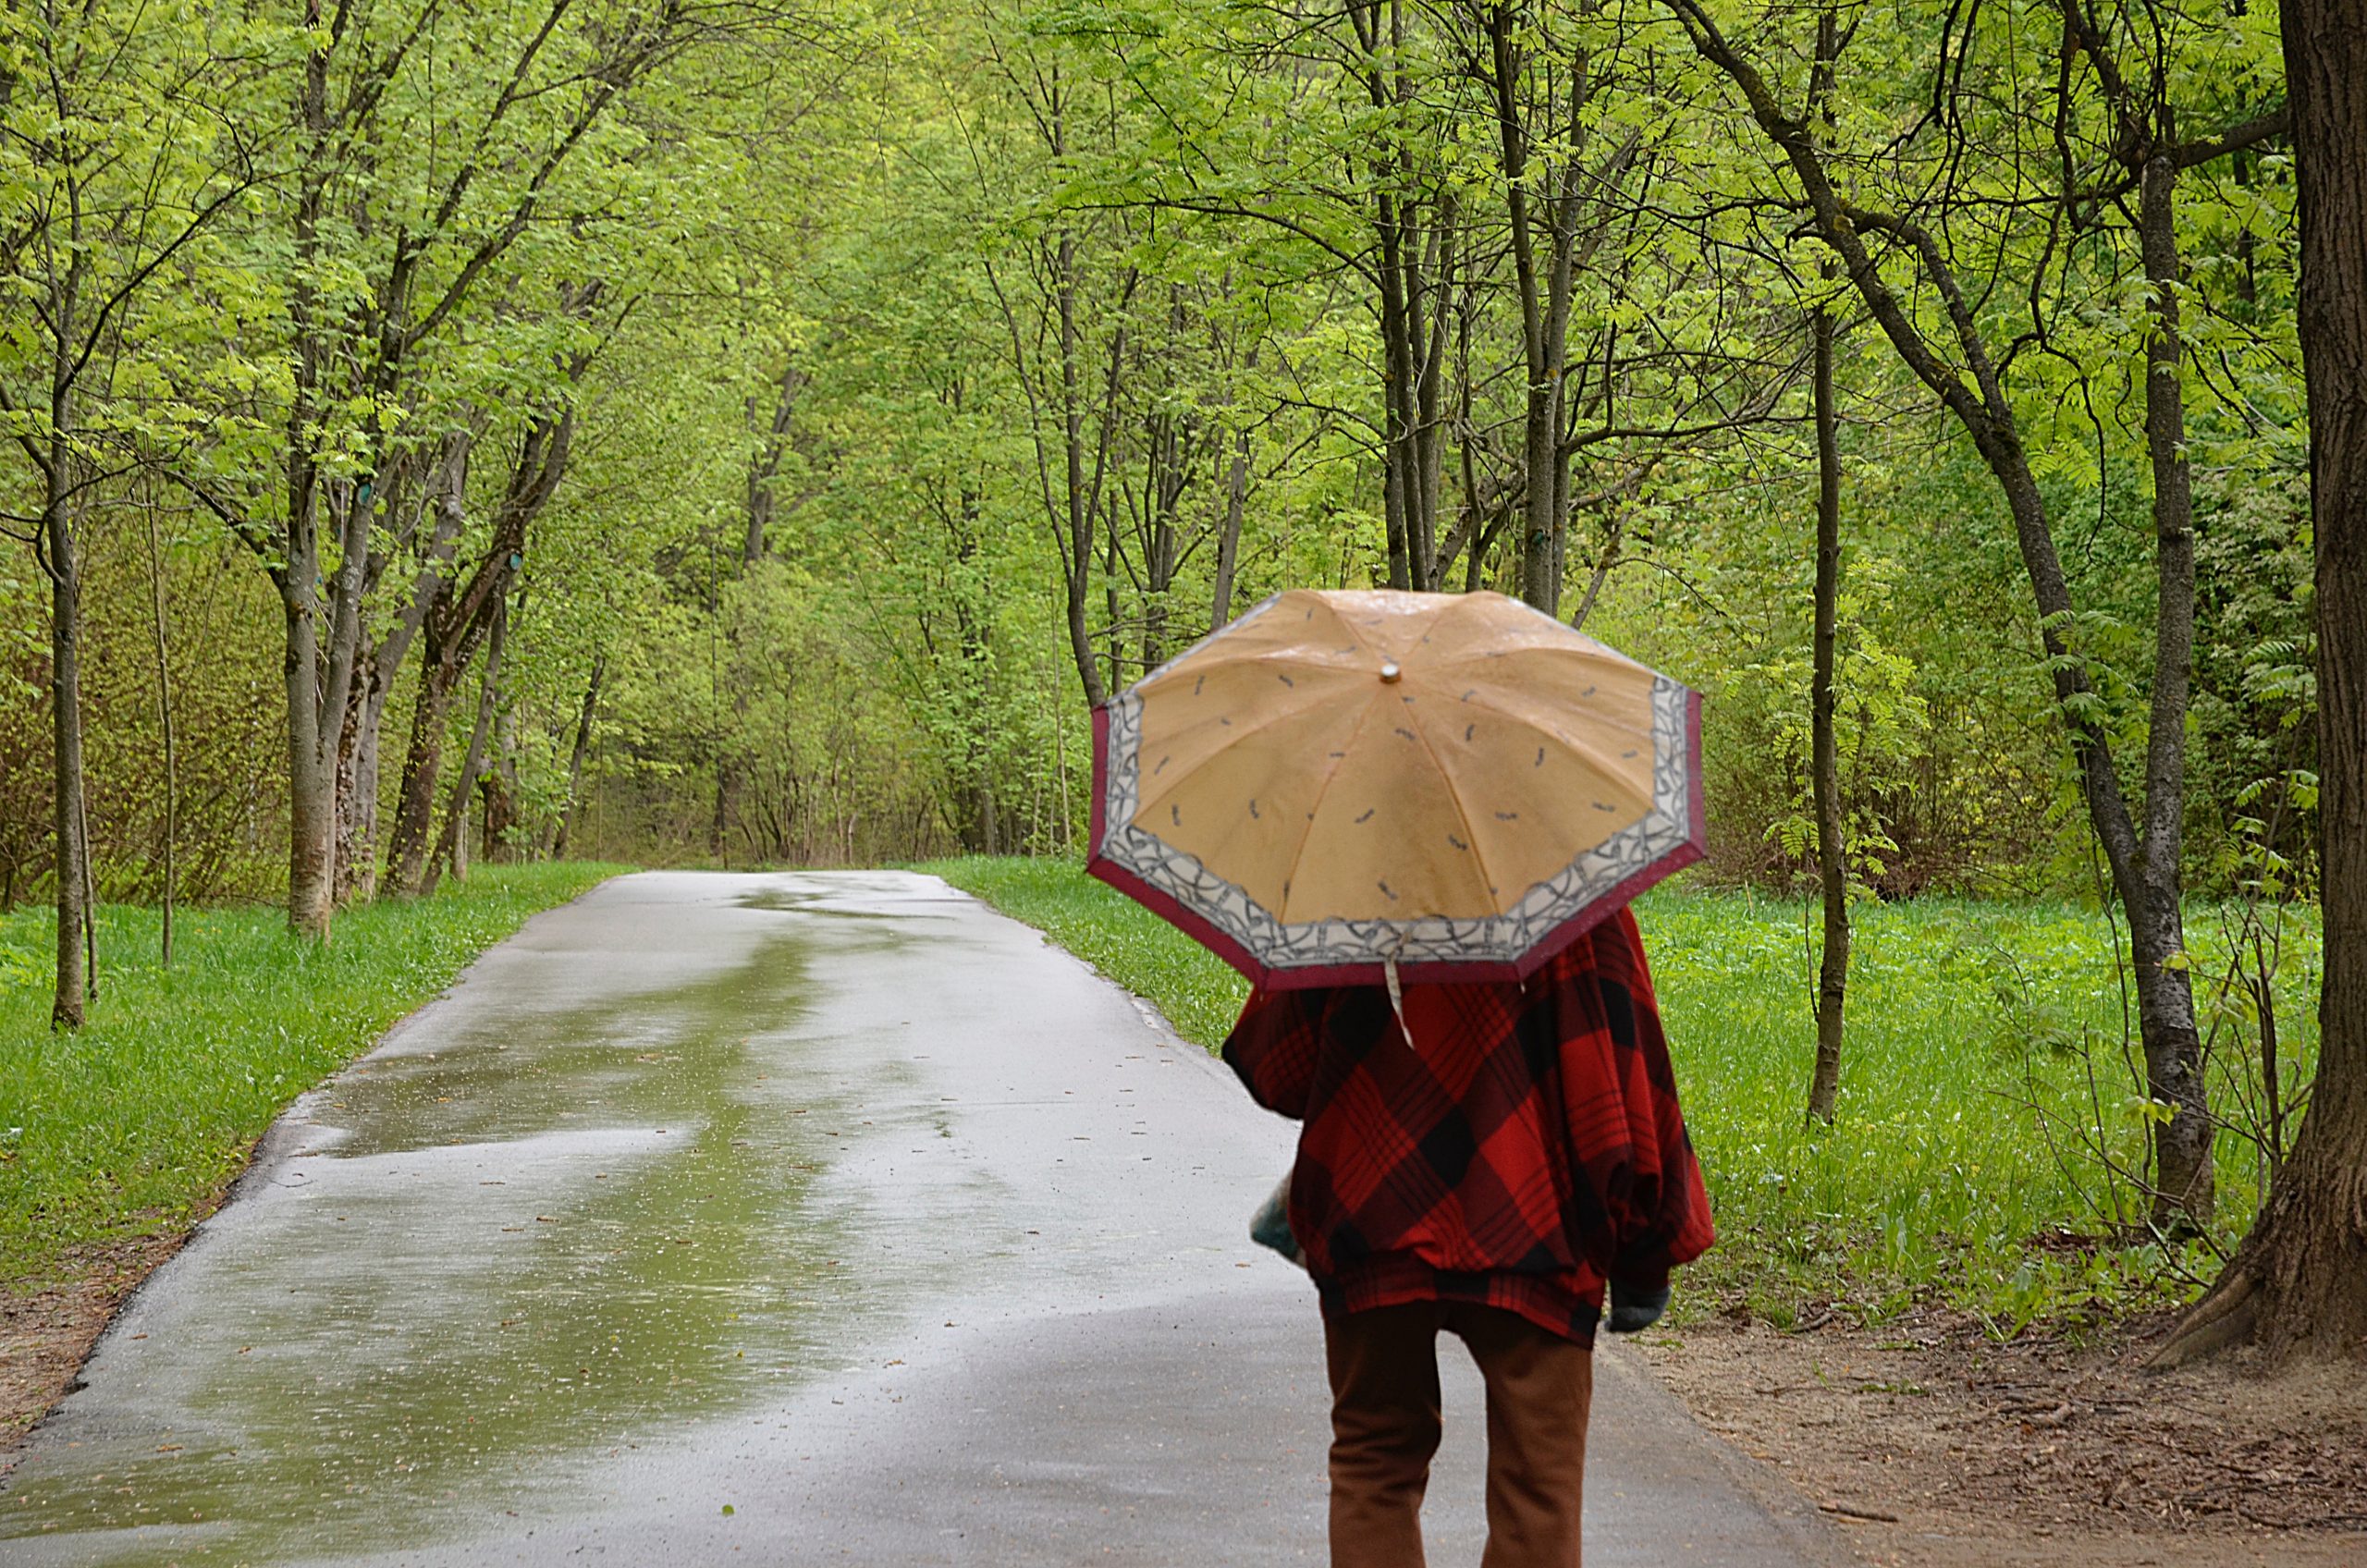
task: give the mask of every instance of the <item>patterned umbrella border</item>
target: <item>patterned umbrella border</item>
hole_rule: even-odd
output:
[[[1383,982],[1389,951],[1397,952],[1400,979],[1408,982],[1522,979],[1645,889],[1702,857],[1706,845],[1706,812],[1701,776],[1700,695],[1656,672],[1652,702],[1655,717],[1655,804],[1643,819],[1524,895],[1530,913],[1417,922],[1327,921],[1287,926],[1195,858],[1112,814],[1113,751],[1133,748],[1140,685],[1094,710],[1095,760],[1088,873],[1124,892],[1193,937],[1256,983],[1275,990]],[[1307,962],[1277,964],[1259,958],[1249,938],[1261,922],[1271,930],[1255,934],[1269,948],[1299,948]],[[1494,961],[1463,956],[1421,957],[1472,945],[1518,949],[1514,958]],[[1184,900],[1188,893],[1215,909],[1230,902],[1226,923]],[[1161,667],[1161,671],[1198,651],[1220,633],[1213,633]],[[1232,624],[1255,619],[1281,597],[1276,594]],[[1624,864],[1631,867],[1606,887],[1599,879]]]

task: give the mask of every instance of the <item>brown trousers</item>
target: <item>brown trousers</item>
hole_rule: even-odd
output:
[[[1418,1303],[1326,1317],[1328,1370],[1334,1397],[1330,1519],[1331,1568],[1424,1568],[1418,1514],[1441,1427],[1436,1336],[1442,1327],[1463,1339],[1482,1373],[1487,1390],[1489,1536],[1481,1568],[1578,1568],[1585,1440],[1592,1387],[1591,1352],[1505,1310],[1465,1304]]]

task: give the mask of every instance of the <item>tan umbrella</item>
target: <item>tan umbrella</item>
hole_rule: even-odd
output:
[[[1404,981],[1523,976],[1647,887],[1701,856],[1704,839],[1698,694],[1523,604],[1500,594],[1294,590],[1276,595],[1159,668],[1097,713],[1092,872],[1174,922],[1259,983],[1275,987],[1382,982],[1392,967]]]

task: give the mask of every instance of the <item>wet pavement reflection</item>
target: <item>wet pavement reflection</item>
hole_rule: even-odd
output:
[[[16,1558],[7,1540],[67,1532],[82,1537],[72,1560],[132,1564],[204,1556],[269,1562],[300,1551],[415,1537],[449,1508],[478,1520],[508,1492],[532,1482],[544,1506],[555,1468],[649,1441],[772,1393],[858,1328],[861,1304],[892,1307],[893,1274],[857,1277],[839,1257],[855,1209],[844,1194],[817,1198],[816,1179],[850,1145],[852,1098],[909,1101],[909,1063],[839,1056],[827,1081],[805,1069],[816,1042],[804,1028],[816,937],[775,922],[758,937],[715,931],[690,981],[559,1003],[548,985],[438,1009],[301,1105],[284,1128],[300,1145],[266,1165],[206,1238],[126,1315],[92,1370],[106,1409],[69,1402],[0,1499],[0,1562]],[[853,915],[827,939],[834,949],[898,942],[892,917]],[[771,888],[730,900],[741,909],[811,912],[816,898]]]

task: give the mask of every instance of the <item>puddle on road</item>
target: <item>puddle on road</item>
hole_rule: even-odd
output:
[[[818,1097],[799,1031],[811,953],[798,935],[780,934],[730,973],[680,988],[569,1010],[476,1015],[427,1053],[385,1056],[337,1080],[317,1119],[350,1135],[320,1154],[283,1162],[253,1223],[189,1261],[197,1266],[142,1322],[149,1343],[113,1345],[88,1419],[73,1408],[0,1495],[0,1539],[74,1535],[70,1562],[266,1562],[404,1545],[498,1525],[521,1496],[548,1510],[553,1480],[587,1476],[603,1457],[791,1390],[856,1310],[854,1269],[836,1268],[854,1214],[817,1194],[851,1092],[891,1095],[906,1066],[831,1058],[838,1098]]]
[[[736,900],[739,907],[781,913],[791,913],[828,917],[852,922],[898,923],[912,920],[914,916],[890,911],[851,909],[832,906],[831,900],[844,898],[843,892],[799,887],[767,886],[749,891]]]

